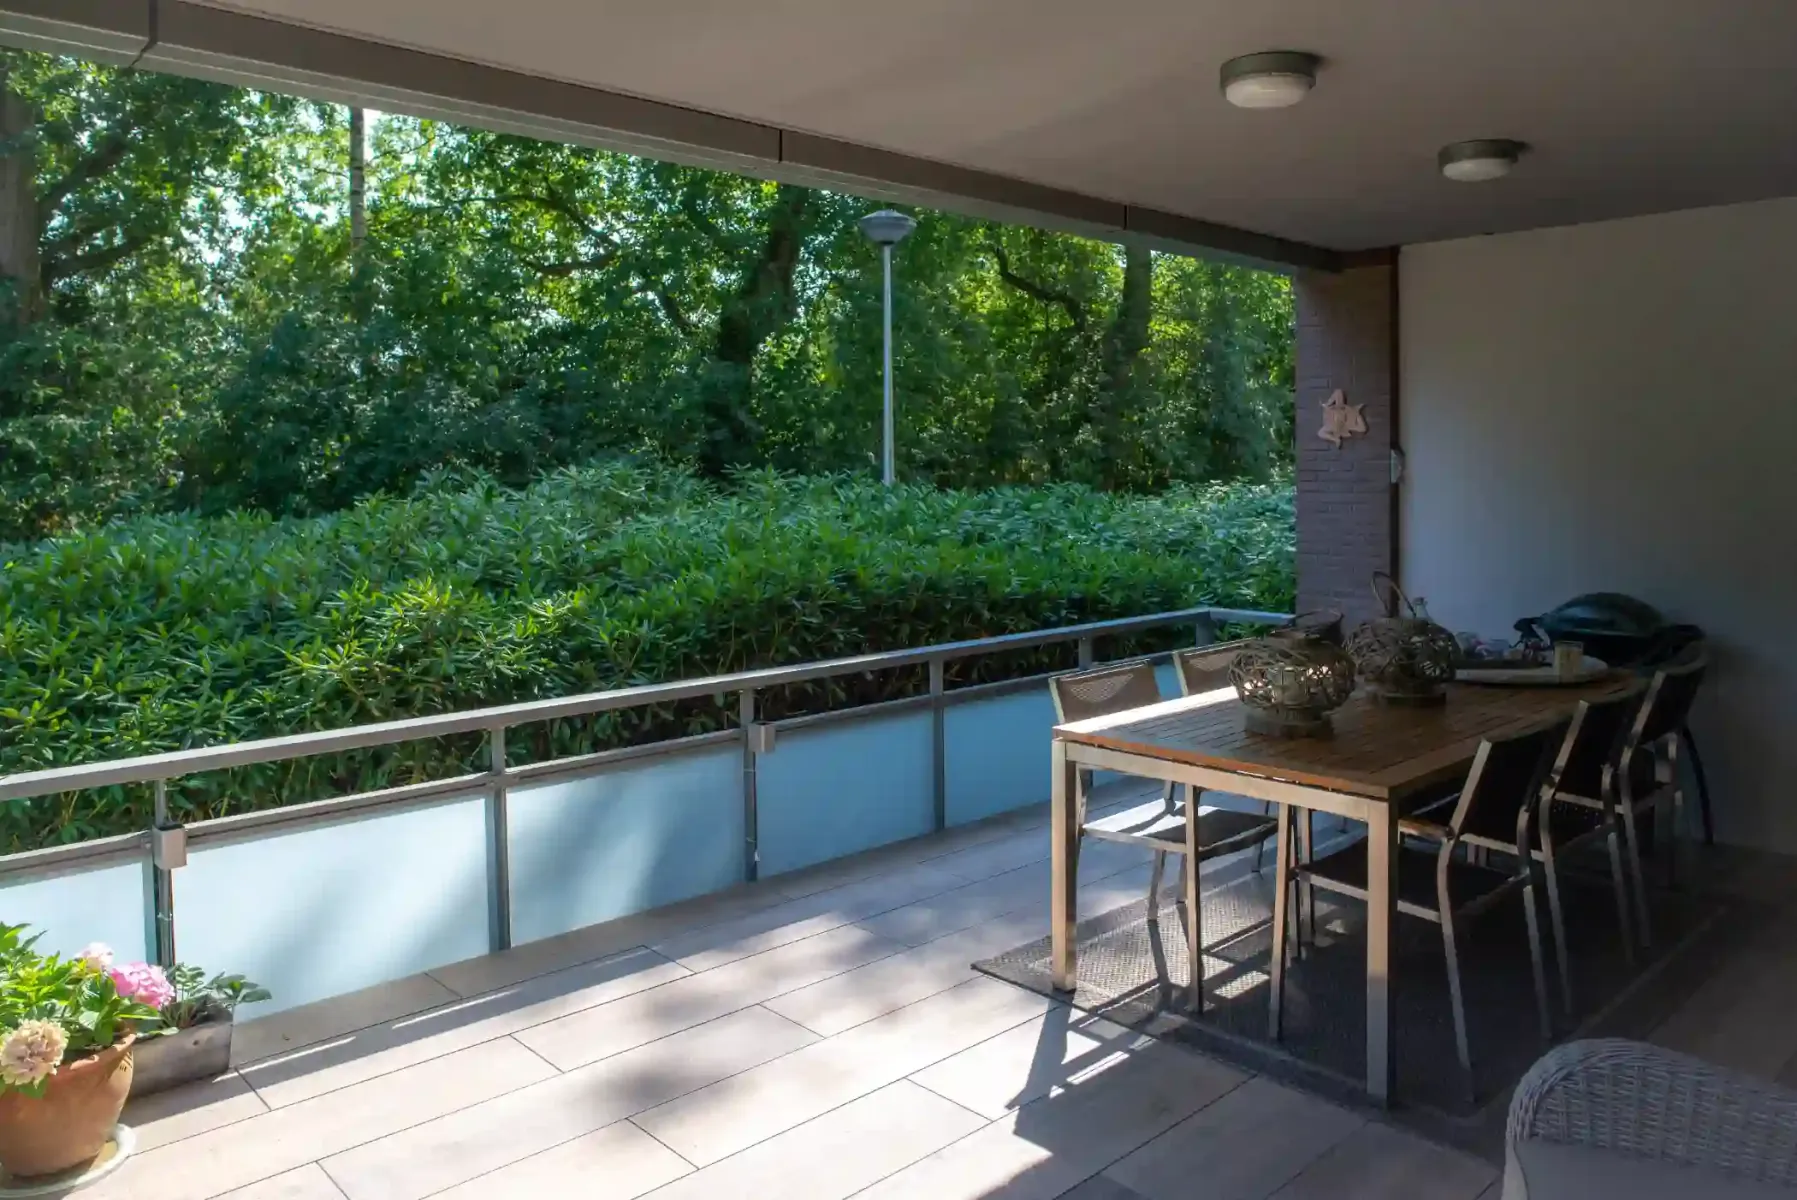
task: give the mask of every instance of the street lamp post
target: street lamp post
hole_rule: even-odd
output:
[[[895,423],[892,354],[892,248],[915,229],[916,221],[907,215],[891,210],[881,210],[865,216],[859,223],[860,232],[881,247],[884,279],[884,386],[882,476],[884,484],[889,487],[895,482]]]

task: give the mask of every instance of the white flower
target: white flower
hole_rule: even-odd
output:
[[[88,945],[77,954],[75,960],[83,964],[94,973],[103,974],[109,970],[114,960],[114,951],[104,943],[95,942]]]
[[[0,1081],[17,1088],[34,1084],[55,1072],[67,1047],[66,1035],[56,1023],[39,1020],[28,1020],[8,1032],[0,1042]]]

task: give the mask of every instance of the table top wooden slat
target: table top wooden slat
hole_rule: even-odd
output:
[[[1560,688],[1514,688],[1451,684],[1446,705],[1430,708],[1386,705],[1361,690],[1333,715],[1334,736],[1330,738],[1283,738],[1249,732],[1244,726],[1243,707],[1232,689],[1203,693],[1113,715],[1057,726],[1055,736],[1066,741],[1384,800],[1397,800],[1467,769],[1482,739],[1495,734],[1524,732],[1570,717],[1579,701],[1611,696],[1639,686],[1633,677],[1618,674],[1580,686]]]

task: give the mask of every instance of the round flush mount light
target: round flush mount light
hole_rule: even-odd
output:
[[[1321,60],[1317,55],[1298,51],[1270,51],[1241,56],[1225,62],[1220,70],[1220,82],[1224,97],[1238,108],[1260,109],[1289,107],[1301,101],[1315,85],[1316,72]]]
[[[1442,148],[1437,158],[1441,172],[1448,179],[1459,182],[1482,182],[1496,179],[1508,174],[1528,147],[1524,143],[1507,139],[1480,139],[1454,143]]]

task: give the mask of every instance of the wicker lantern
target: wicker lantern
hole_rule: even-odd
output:
[[[1312,614],[1243,646],[1232,662],[1228,674],[1245,708],[1245,725],[1252,732],[1281,736],[1327,737],[1332,731],[1328,714],[1345,703],[1354,690],[1354,661],[1340,645],[1340,614]]]
[[[1443,685],[1454,678],[1454,663],[1460,652],[1456,638],[1446,628],[1428,619],[1388,573],[1375,572],[1372,587],[1387,615],[1364,622],[1349,638],[1345,646],[1355,661],[1359,676],[1370,685],[1376,697],[1391,704],[1434,705],[1446,702]]]

